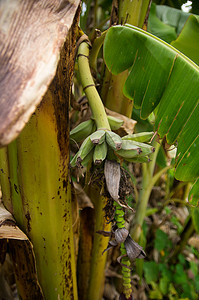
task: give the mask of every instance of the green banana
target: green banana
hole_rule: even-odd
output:
[[[122,140],[122,148],[119,150],[115,152],[120,156],[124,157],[125,158],[130,158],[134,157],[139,156],[141,152],[141,148],[136,145],[135,144],[133,141],[127,140]]]
[[[94,151],[93,160],[95,164],[99,164],[106,158],[107,154],[107,144],[108,143],[104,142],[101,144],[96,145]]]
[[[121,149],[122,145],[122,140],[120,136],[115,133],[111,131],[106,131],[106,140],[110,147],[114,149],[115,150],[117,150]]]
[[[92,149],[85,157],[82,161],[78,160],[80,161],[77,160],[79,153],[80,152],[77,152],[70,162],[70,167],[72,168],[77,166],[80,167],[84,166],[83,167],[87,166],[88,162],[92,159],[94,150]]]
[[[77,159],[78,155],[78,151],[71,160],[70,163],[70,167],[73,168],[76,166]]]
[[[90,138],[90,139],[94,145],[100,144],[104,142],[105,138],[105,130],[98,130],[94,132],[89,136]]]
[[[140,142],[149,142],[153,136],[154,134],[154,132],[142,132],[140,133],[127,135],[123,137],[122,136],[122,140],[128,140]]]
[[[155,150],[156,149],[152,146],[148,144],[144,143],[137,142],[135,141],[131,141],[133,142],[135,146],[140,147],[141,151],[140,156],[145,156],[150,154],[154,152]]]
[[[138,157],[128,158],[126,158],[126,161],[136,163],[149,163],[150,161],[150,160],[148,156],[142,156],[140,157],[139,155]]]
[[[82,167],[86,167],[88,165],[89,161],[91,161],[93,156],[94,150],[95,149],[92,149],[81,162],[80,164]]]
[[[111,130],[116,130],[118,129],[123,125],[124,121],[122,120],[109,115],[110,116],[107,116],[109,124],[111,128]]]
[[[77,160],[76,164],[79,163],[81,163],[88,154],[92,149],[94,146],[94,145],[91,140],[89,135],[84,141],[81,146],[77,154]]]
[[[91,119],[86,121],[85,121],[76,126],[75,128],[70,131],[70,139],[72,140],[76,140],[74,141],[79,142],[83,140],[87,137],[93,132],[95,128],[95,124],[93,120]]]

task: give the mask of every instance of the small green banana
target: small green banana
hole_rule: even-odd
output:
[[[134,157],[139,156],[141,152],[141,148],[139,146],[135,145],[136,144],[132,141],[128,140],[122,140],[122,148],[119,150],[115,152],[120,156],[124,157],[125,158],[130,158]]]
[[[154,134],[154,132],[142,132],[140,133],[127,135],[122,137],[122,140],[128,140],[140,142],[149,142],[153,136]]]
[[[84,166],[83,167],[87,166],[88,162],[92,159],[94,151],[94,149],[92,149],[81,162],[79,159],[79,161],[77,160],[79,153],[80,152],[77,152],[70,162],[70,167],[72,168],[76,166],[80,167]]]
[[[94,145],[100,144],[104,142],[105,138],[105,130],[98,130],[94,132],[89,136],[90,138],[90,139]]]
[[[78,151],[71,160],[70,163],[70,167],[72,168],[76,166],[77,159],[78,153]]]
[[[150,161],[150,160],[148,156],[142,156],[140,157],[139,155],[138,157],[128,158],[126,158],[126,161],[136,163],[149,163]]]
[[[111,130],[116,130],[118,129],[123,125],[124,121],[122,120],[109,115],[110,116],[107,116],[109,123],[109,124],[111,128]]]
[[[106,158],[107,154],[107,144],[105,141],[101,144],[99,144],[95,146],[93,157],[93,160],[95,164],[99,164],[103,162],[102,161]]]
[[[94,152],[94,149],[92,149],[81,162],[80,165],[81,166],[86,167],[91,160],[92,160]]]
[[[85,121],[76,126],[75,128],[70,131],[70,139],[72,140],[76,140],[74,141],[79,142],[83,140],[87,137],[94,131],[95,125],[94,121],[91,119],[86,121]]]
[[[78,152],[77,159],[77,163],[81,163],[91,150],[93,149],[94,145],[90,139],[90,136],[88,136],[84,141],[81,146]]]
[[[114,149],[115,150],[117,150],[121,149],[122,145],[122,140],[120,136],[115,133],[111,131],[106,131],[106,140],[110,147]]]
[[[156,149],[152,146],[148,144],[144,143],[137,142],[135,141],[131,141],[138,147],[140,147],[141,151],[140,156],[145,156],[150,154],[154,152],[155,150]]]

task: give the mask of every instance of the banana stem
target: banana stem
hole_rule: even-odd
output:
[[[111,130],[110,127],[104,107],[100,97],[96,89],[94,81],[91,74],[88,57],[89,55],[89,47],[88,43],[84,42],[82,42],[79,47],[78,52],[78,60],[79,72],[82,85],[84,91],[87,97],[91,110],[97,126],[97,129],[104,129]]]
[[[130,233],[133,239],[137,242],[138,242],[141,233],[141,229],[144,219],[146,212],[147,206],[151,192],[153,186],[158,179],[162,174],[162,173],[166,171],[169,167],[165,167],[164,171],[162,170],[152,178],[155,165],[157,155],[160,148],[161,144],[160,144],[156,142],[154,146],[155,146],[156,150],[155,151],[151,156],[152,160],[149,164],[145,164],[145,162],[142,166],[143,173],[142,182],[142,188],[140,192],[135,216],[134,220],[134,224],[132,228]]]
[[[134,25],[139,27],[142,28],[146,14],[150,1],[148,0],[136,1],[128,0],[124,0],[126,1],[121,1],[119,7],[119,23],[123,23],[122,24],[126,23]]]

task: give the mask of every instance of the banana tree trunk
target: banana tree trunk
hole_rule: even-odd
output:
[[[36,262],[39,281],[46,299],[77,299],[76,270],[75,261],[71,204],[71,196],[70,183],[68,171],[69,155],[69,108],[74,61],[76,35],[79,12],[79,9],[74,19],[73,24],[62,49],[61,56],[56,75],[41,103],[17,139],[8,145],[7,149],[3,147],[0,151],[0,159],[1,173],[0,177],[3,199],[4,204],[13,214],[20,228],[25,232],[32,242],[36,258]],[[7,143],[8,141],[3,133],[2,143]],[[62,10],[64,22],[65,3],[63,4]],[[75,4],[71,4],[69,12],[72,6],[74,12],[76,7]],[[48,1],[44,1],[42,5],[46,6]],[[46,68],[46,78],[49,75]],[[13,137],[16,135],[16,130],[14,130]],[[58,48],[54,48],[55,54]],[[6,130],[9,131],[9,123]],[[52,8],[56,7],[57,1]],[[42,4],[39,1],[38,7]],[[36,84],[33,80],[32,85]],[[37,98],[42,96],[35,95]],[[21,110],[21,114],[25,113]]]

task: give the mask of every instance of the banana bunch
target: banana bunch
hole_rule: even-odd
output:
[[[101,164],[105,160],[107,155],[108,149],[112,149],[118,157],[130,162],[138,162],[142,163],[150,161],[149,155],[155,151],[154,147],[146,143],[153,137],[154,133],[150,132],[127,135],[121,138],[120,136],[113,132],[109,130],[104,129],[100,129],[92,132],[95,127],[94,120],[89,120],[80,124],[75,128],[71,131],[70,136],[77,141],[84,136],[85,138],[79,150],[73,158],[70,163],[71,167],[80,166],[86,166],[92,158],[95,165]],[[111,117],[112,127],[119,129],[122,123],[118,119]],[[85,125],[85,124],[89,126],[89,130]],[[109,120],[110,123],[110,117]]]
[[[99,129],[94,132],[85,139],[82,144],[79,150],[73,158],[70,163],[71,167],[80,166],[85,166],[92,157],[95,164],[99,164],[105,159],[107,155],[108,145],[115,150],[117,150],[121,149],[122,144],[122,140],[121,139],[118,135],[111,131]]]

